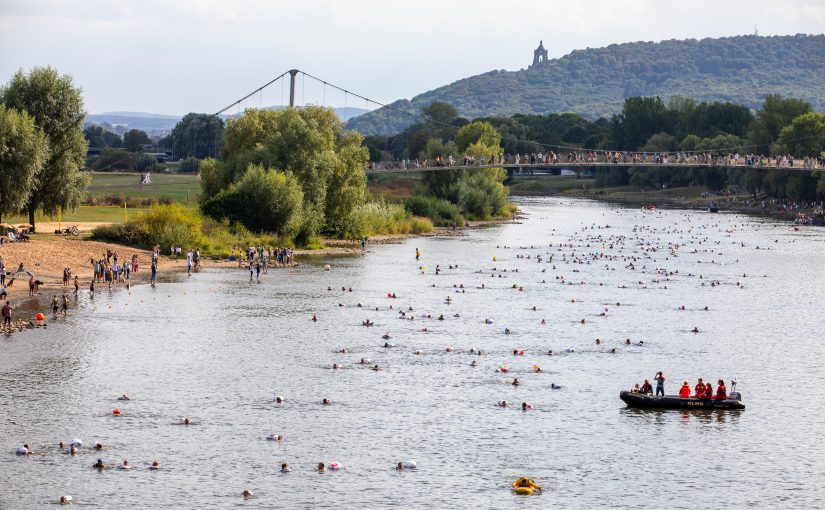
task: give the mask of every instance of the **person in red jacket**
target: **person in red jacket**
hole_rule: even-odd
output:
[[[704,397],[702,398],[709,400],[713,399],[714,394],[713,391],[713,387],[711,383],[707,383],[705,386],[705,390]]]
[[[695,398],[704,398],[705,392],[705,385],[702,378],[699,378],[697,385],[695,387]]]
[[[684,382],[680,389],[679,394],[681,398],[690,398],[691,389],[687,381],[684,381]]]
[[[718,400],[726,400],[727,398],[726,388],[723,380],[719,379],[721,380],[718,380],[718,385],[715,399]]]

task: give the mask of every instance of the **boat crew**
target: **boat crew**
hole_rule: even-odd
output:
[[[690,398],[690,394],[691,392],[690,387],[687,381],[684,381],[683,384],[680,389],[679,394],[681,398]]]
[[[697,385],[695,387],[695,394],[694,398],[704,398],[705,390],[705,385],[702,378],[699,378],[698,381]]]

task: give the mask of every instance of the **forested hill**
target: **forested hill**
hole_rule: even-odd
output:
[[[578,50],[557,59],[550,59],[544,66],[516,71],[494,71],[460,80],[407,100],[396,101],[392,106],[419,114],[423,107],[434,101],[442,101],[453,105],[461,116],[471,119],[484,116],[508,116],[516,113],[539,114],[573,112],[591,119],[619,112],[625,98],[633,96],[660,96],[664,99],[678,95],[701,101],[729,101],[755,108],[760,106],[765,95],[773,93],[808,100],[816,111],[825,111],[825,35],[797,35],[793,36],[740,36],[727,38],[615,44],[602,48]],[[349,120],[348,126],[366,135],[398,133],[416,120],[412,117],[383,108]],[[525,62],[532,62],[531,48],[525,48]]]

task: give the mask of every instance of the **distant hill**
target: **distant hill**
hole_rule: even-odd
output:
[[[565,56],[517,71],[494,71],[466,78],[406,100],[395,101],[391,106],[416,113],[433,101],[444,101],[454,106],[460,115],[470,119],[485,116],[508,116],[516,113],[539,114],[573,112],[592,119],[618,112],[625,98],[638,95],[668,97],[678,95],[698,100],[729,101],[757,108],[768,93],[808,100],[816,111],[825,111],[825,35],[796,35],[792,36],[739,36],[727,38],[615,44],[602,48],[576,50]],[[348,121],[348,127],[366,134],[396,134],[415,121],[413,117],[386,109],[379,109]]]
[[[88,114],[85,121],[85,125],[107,123],[114,127],[120,126],[119,132],[124,132],[130,129],[139,129],[145,131],[149,134],[161,136],[169,133],[180,120],[181,116],[142,112],[107,112],[99,114]],[[356,116],[362,115],[368,111],[362,108],[342,107],[334,109],[339,118],[344,122]],[[285,106],[271,106],[267,109],[281,109]]]

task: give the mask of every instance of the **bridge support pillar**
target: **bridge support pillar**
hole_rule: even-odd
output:
[[[299,70],[295,69],[289,70],[290,78],[290,87],[289,106],[294,108],[295,100],[295,94],[296,76]]]

